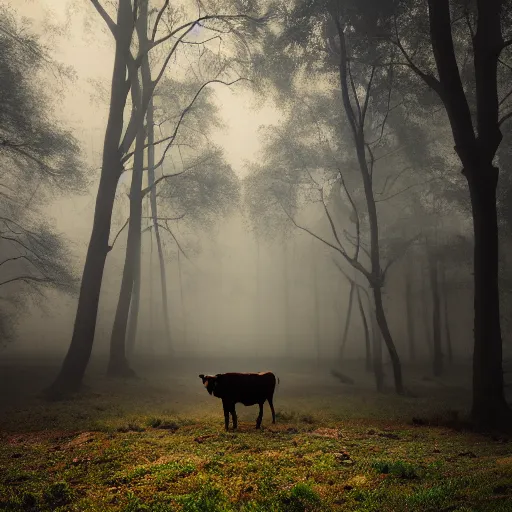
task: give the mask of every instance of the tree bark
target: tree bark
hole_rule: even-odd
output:
[[[365,337],[365,368],[367,372],[372,372],[372,365],[371,344],[368,324],[361,297],[359,288],[357,288],[357,297],[359,309],[361,316],[363,324],[363,328]]]
[[[411,362],[416,362],[416,345],[415,334],[414,313],[412,287],[412,277],[409,262],[405,277],[405,290],[406,312],[407,332],[409,352],[409,358]]]
[[[441,326],[440,301],[438,271],[438,261],[433,249],[427,248],[428,256],[430,282],[430,286],[432,297],[432,316],[433,338],[433,372],[435,376],[440,376],[443,372],[443,357],[441,339]]]
[[[473,209],[475,243],[474,254],[474,280],[475,284],[474,297],[475,318],[474,335],[472,417],[481,425],[498,426],[505,419],[511,421],[510,410],[505,400],[503,376],[499,300],[498,271],[498,231],[496,201],[497,169],[492,167],[486,172],[494,174],[493,181],[482,173],[478,177],[468,174],[468,179]]]
[[[451,338],[449,315],[449,310],[448,295],[446,279],[446,272],[445,267],[443,262],[440,262],[440,266],[441,288],[443,299],[443,310],[445,333],[445,339],[449,365],[453,364],[453,350]]]
[[[118,181],[123,169],[120,159],[119,145],[123,127],[123,115],[129,88],[126,81],[127,58],[132,34],[132,13],[130,0],[120,0],[117,15],[117,34],[113,73],[111,83],[111,98],[107,125],[104,142],[101,175],[95,206],[94,219],[83,272],[72,338],[70,345],[59,374],[49,390],[50,394],[54,396],[70,392],[75,392],[80,389],[92,349],[95,333],[99,299],[106,257],[109,251],[109,239],[113,207]]]

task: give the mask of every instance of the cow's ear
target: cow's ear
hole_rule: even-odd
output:
[[[204,376],[205,378],[204,374],[200,374],[199,377],[200,378],[204,380]]]

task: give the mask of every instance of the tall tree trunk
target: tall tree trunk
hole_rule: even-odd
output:
[[[142,127],[137,135],[131,186],[130,191],[130,215],[125,260],[120,291],[111,338],[108,374],[115,377],[130,377],[135,374],[129,366],[126,356],[125,345],[129,311],[137,263],[140,263],[141,226],[142,210],[142,196],[141,192],[142,186],[145,135]]]
[[[314,311],[315,333],[316,354],[317,362],[319,362],[321,353],[321,338],[320,327],[321,329],[320,318],[319,293],[318,280],[317,263],[314,252],[314,239],[312,239],[312,243],[313,251],[312,255],[313,277],[314,301]]]
[[[498,232],[496,202],[497,169],[491,167],[486,173],[493,173],[495,179],[491,181],[486,175],[468,177],[473,210],[475,245],[474,256],[474,278],[475,284],[474,297],[475,319],[474,335],[472,416],[478,423],[498,426],[503,419],[512,420],[509,408],[505,400],[503,376],[499,300],[498,273]]]
[[[370,339],[368,323],[361,298],[359,287],[357,289],[357,297],[360,314],[362,319],[365,338],[365,368],[367,372],[371,372],[372,370],[371,342]]]
[[[355,282],[349,278],[350,284],[350,288],[348,301],[347,310],[342,338],[340,347],[339,356],[340,361],[344,360],[343,359],[345,349],[348,338],[348,333],[352,315],[353,295],[356,287]]]
[[[187,346],[188,338],[187,313],[184,297],[184,293],[182,275],[180,251],[180,247],[177,247],[178,253],[177,257],[178,263],[179,280],[180,288],[180,297],[182,314],[183,322],[183,340],[185,347]]]
[[[446,347],[448,355],[448,361],[450,365],[453,364],[453,349],[452,345],[450,327],[449,312],[448,295],[446,279],[446,272],[445,267],[443,262],[440,262],[440,266],[441,288],[443,299],[443,313],[444,319],[445,335]]]
[[[375,303],[377,321],[389,354],[393,370],[395,388],[396,392],[400,394],[404,392],[403,385],[401,367],[400,362],[387,322],[384,310],[382,298],[382,291],[380,287],[375,287],[373,291]]]
[[[437,257],[434,253],[435,249],[427,247],[429,268],[430,286],[432,297],[432,315],[433,337],[433,372],[435,376],[440,376],[443,372],[443,357],[441,341],[441,326],[440,303],[439,283],[438,274],[438,264]]]
[[[154,148],[152,145],[154,142],[154,122],[153,115],[154,111],[153,100],[152,98],[148,107],[147,117],[148,131],[148,144],[150,144],[148,151],[148,187],[150,187],[150,195],[151,213],[156,242],[159,261],[160,276],[161,292],[165,334],[165,341],[171,355],[173,351],[170,323],[167,282],[165,262],[161,237],[160,228],[158,222],[158,213],[156,189],[154,186],[155,178],[155,165]]]
[[[496,201],[498,170],[492,163],[502,139],[499,120],[500,114],[497,77],[500,53],[505,48],[501,17],[503,0],[477,0],[478,11],[476,33],[472,39],[475,75],[477,136],[474,129],[472,116],[460,76],[453,42],[450,3],[433,0],[428,0],[430,32],[439,81],[431,84],[437,91],[445,106],[453,133],[455,148],[463,166],[463,172],[468,182],[471,200],[475,243],[474,250],[474,339],[472,416],[476,422],[483,425],[498,426],[505,420],[512,421],[512,413],[505,400],[503,383],[502,344],[499,309],[498,264],[498,231]]]
[[[130,303],[132,304],[132,313],[135,323],[132,333],[135,334],[139,308],[140,283],[141,242],[142,220],[142,189],[144,166],[144,148],[146,137],[143,121],[136,134],[134,160],[130,190],[130,213],[125,261],[121,284],[121,288],[112,331],[110,347],[110,355],[108,367],[108,375],[116,377],[130,377],[135,375],[130,367],[126,355],[127,332]],[[138,74],[131,77],[132,96],[135,110],[142,111],[143,107],[143,95],[152,88],[148,56],[146,52],[141,64],[142,88],[139,82]],[[136,28],[140,47],[145,51],[148,46],[147,34],[148,26],[148,1],[144,0],[140,3]],[[153,146],[147,147],[153,150]]]
[[[434,357],[432,336],[432,324],[429,317],[430,306],[429,302],[427,282],[423,269],[421,271],[421,280],[422,284],[421,288],[422,310],[422,318],[424,326],[425,339],[425,343],[428,350],[429,356],[430,361],[433,361]]]
[[[258,339],[255,349],[256,356],[259,357],[260,353],[259,347],[261,338],[264,333],[263,332],[261,320],[262,320],[261,309],[261,285],[260,262],[260,244],[258,238],[256,238],[256,293],[255,322],[256,320],[255,332]]]
[[[414,312],[414,306],[412,290],[412,277],[409,262],[405,277],[405,290],[406,312],[407,332],[409,352],[409,358],[411,362],[415,362],[416,358],[416,344],[415,335]]]
[[[138,325],[138,319],[140,307],[141,277],[141,240],[139,240],[139,246],[135,250],[135,255],[133,275],[133,281],[128,323],[126,347],[128,357],[131,358],[134,351]]]
[[[284,278],[284,297],[285,319],[285,341],[286,353],[289,357],[292,353],[292,346],[290,332],[290,316],[289,293],[289,260],[288,253],[289,255],[288,244],[285,239],[284,246],[284,270],[283,274]]]
[[[377,320],[387,348],[392,364],[394,375],[395,391],[400,394],[404,392],[401,364],[393,339],[390,332],[383,306],[382,297],[382,288],[384,284],[384,274],[381,268],[380,261],[379,230],[377,212],[372,183],[372,177],[366,153],[367,149],[364,130],[365,118],[359,102],[357,112],[352,105],[349,90],[348,79],[350,62],[347,55],[346,36],[340,21],[339,12],[335,10],[332,16],[338,32],[340,49],[339,72],[343,106],[351,128],[355,145],[358,163],[362,179],[368,215],[368,219],[370,230],[370,250],[371,272],[366,276],[373,290],[375,302]],[[367,98],[370,97],[370,85],[368,85]],[[367,104],[362,109],[366,110]]]
[[[101,175],[96,201],[93,225],[84,266],[78,303],[71,343],[59,374],[49,390],[52,395],[76,391],[80,389],[91,354],[95,333],[99,299],[106,257],[110,249],[109,240],[113,207],[118,181],[123,169],[120,159],[119,146],[123,128],[123,117],[127,96],[129,91],[126,82],[127,57],[132,35],[132,13],[130,0],[120,0],[118,5],[116,46],[111,87],[111,98],[107,125],[104,142]]]

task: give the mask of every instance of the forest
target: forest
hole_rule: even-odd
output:
[[[512,31],[512,1],[501,0],[0,0],[0,450],[0,510],[12,511],[227,512],[392,511],[509,511],[512,500]],[[241,384],[222,389],[223,372],[274,372],[275,393],[263,407]],[[236,393],[232,412],[223,393]],[[238,401],[233,429],[227,423]]]

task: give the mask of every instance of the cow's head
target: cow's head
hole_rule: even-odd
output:
[[[217,385],[217,376],[213,376],[200,374],[199,376],[202,380],[204,387],[206,388],[210,395],[212,395]]]

